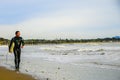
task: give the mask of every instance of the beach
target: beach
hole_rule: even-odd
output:
[[[120,80],[120,0],[0,0],[0,80]],[[19,69],[19,72],[15,70],[15,69]]]
[[[53,64],[51,63],[46,64],[42,63],[41,65],[43,64],[44,67],[41,67],[41,70],[39,70],[35,72],[37,72],[36,76],[40,76],[42,77],[36,80],[120,80],[120,70],[110,69],[99,68],[85,67],[75,66],[77,67],[68,64],[66,65],[54,64],[54,66],[50,64]],[[18,73],[17,73],[14,71],[9,70],[2,67],[0,67],[0,80],[35,80],[34,78],[29,75]],[[49,68],[48,70],[46,66],[50,67]],[[38,73],[40,71],[39,75]]]
[[[120,47],[120,43],[86,43],[82,44],[54,44],[30,45],[26,45],[24,49],[22,49],[21,62],[20,68],[20,72],[23,73],[31,75],[36,79],[39,80],[120,80]],[[6,67],[6,68],[14,71],[14,55],[12,54],[7,53],[7,46],[1,46],[0,49],[0,65]]]
[[[3,67],[0,67],[0,80],[35,80],[32,76],[24,74],[18,73],[19,72],[9,70]]]

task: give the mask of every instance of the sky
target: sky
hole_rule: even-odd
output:
[[[0,37],[3,37],[9,39],[13,37],[16,30],[17,32],[17,30],[21,31],[21,36],[26,39],[32,39],[30,38],[41,39],[67,39],[65,38],[72,39],[86,39],[97,38],[112,37],[118,35],[120,35],[120,0],[0,0]]]

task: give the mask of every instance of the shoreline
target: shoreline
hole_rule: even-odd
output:
[[[53,45],[59,44],[57,45],[64,44],[100,44],[104,43],[102,44],[109,43],[120,43],[119,41],[117,42],[118,41],[114,42],[78,42],[66,43],[44,43],[32,44],[26,44],[26,46],[35,45],[50,45],[48,44]],[[8,44],[0,44],[0,46],[8,46]]]
[[[0,66],[0,80],[37,80],[35,79],[30,75],[21,73],[16,73],[18,72],[7,69],[4,67]]]

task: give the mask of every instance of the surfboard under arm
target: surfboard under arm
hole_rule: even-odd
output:
[[[9,53],[13,53],[15,51],[13,50],[15,45],[13,41],[11,47],[10,45]]]

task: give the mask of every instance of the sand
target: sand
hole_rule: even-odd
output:
[[[12,71],[2,67],[0,67],[0,80],[34,80],[36,79],[32,78],[32,76],[24,74],[19,73],[15,71]]]

